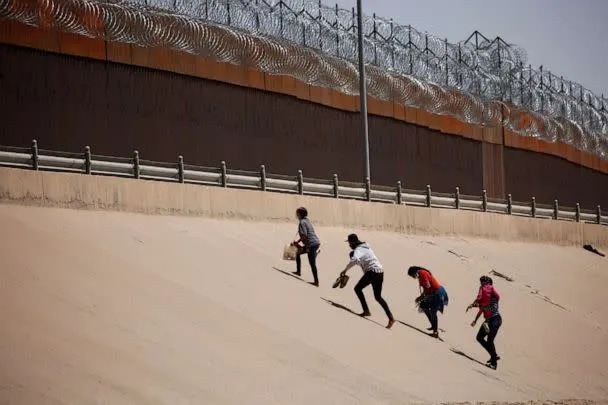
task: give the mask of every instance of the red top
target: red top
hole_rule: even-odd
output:
[[[431,294],[438,290],[441,287],[439,283],[429,271],[422,269],[418,272],[419,285],[423,288],[424,295],[428,295]]]
[[[479,312],[483,313],[485,319],[487,319],[497,314],[498,314],[498,302],[500,297],[493,285],[487,284],[480,287],[479,290],[476,301],[475,301],[479,308]]]

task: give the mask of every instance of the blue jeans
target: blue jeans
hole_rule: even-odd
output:
[[[305,248],[305,253],[307,253],[308,258],[309,262],[312,272],[315,284],[318,283],[318,277],[317,273],[316,260],[317,252],[321,244],[316,244],[318,245],[309,246]],[[300,252],[296,256],[297,273],[301,275],[301,265]]]
[[[423,311],[431,324],[431,327],[434,332],[438,332],[438,321],[437,312],[443,312],[444,306],[448,304],[448,298],[447,293],[444,287],[440,287],[440,288],[432,294],[425,297],[421,303],[420,307]]]

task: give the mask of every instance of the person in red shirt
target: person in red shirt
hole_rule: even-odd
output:
[[[497,354],[495,349],[494,340],[502,323],[502,318],[499,312],[498,305],[500,298],[498,291],[494,288],[492,279],[488,276],[480,276],[480,287],[475,301],[467,307],[466,311],[478,306],[479,310],[471,325],[473,328],[482,313],[485,320],[479,330],[476,338],[479,343],[487,350],[491,357],[486,364],[489,368],[497,369],[497,362],[500,358]]]
[[[419,307],[420,311],[425,313],[431,324],[431,327],[427,329],[432,331],[431,336],[438,338],[438,322],[437,311],[443,313],[444,307],[448,305],[448,298],[446,290],[440,284],[429,270],[423,268],[418,266],[411,266],[408,270],[408,275],[413,278],[418,278],[421,294],[414,300]]]

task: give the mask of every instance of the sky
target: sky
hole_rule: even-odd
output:
[[[401,0],[363,0],[363,13],[370,15],[375,12],[380,17],[393,18],[395,22],[405,25],[410,24],[417,29],[456,42],[466,39],[473,31],[478,30],[490,39],[499,36],[509,43],[517,44],[527,50],[528,62],[537,68],[542,64],[545,69],[581,84],[596,94],[608,96],[608,0]],[[356,0],[323,0],[324,5],[333,5],[337,2],[340,7],[350,9],[356,6]]]

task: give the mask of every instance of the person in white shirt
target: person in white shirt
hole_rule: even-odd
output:
[[[386,328],[390,329],[395,322],[394,318],[386,302],[381,296],[384,272],[381,264],[371,248],[364,242],[360,241],[356,234],[349,234],[347,241],[352,250],[350,253],[350,260],[346,267],[340,274],[341,276],[345,275],[349,269],[357,265],[361,267],[364,273],[362,277],[355,287],[354,290],[362,305],[363,311],[359,316],[366,317],[371,315],[362,290],[366,287],[371,284],[373,289],[375,299],[381,305],[389,319]]]

